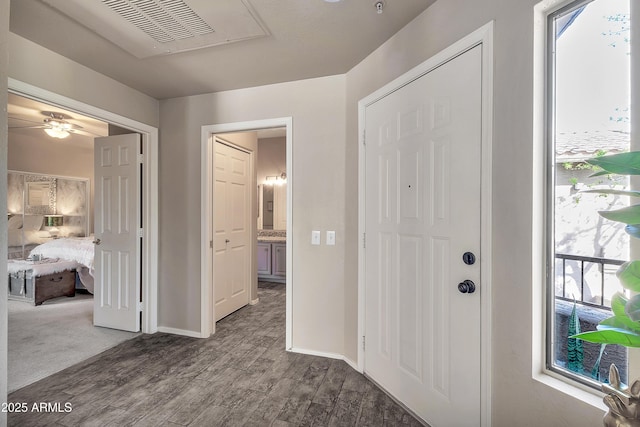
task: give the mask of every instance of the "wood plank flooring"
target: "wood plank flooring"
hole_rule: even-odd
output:
[[[217,333],[209,339],[197,339],[160,333],[136,337],[90,359],[10,394],[9,402],[26,405],[27,413],[8,413],[8,426],[271,426],[417,426],[422,425],[369,381],[342,361],[285,352],[285,297],[283,284],[261,283],[259,290],[259,304],[245,307],[217,323]]]

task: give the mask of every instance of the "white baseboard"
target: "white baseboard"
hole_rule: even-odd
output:
[[[203,337],[201,333],[196,331],[185,330],[174,328],[158,326],[158,332],[171,334],[190,337],[197,338],[209,338],[207,337]]]
[[[322,352],[313,350],[297,348],[292,348],[287,351],[298,353],[309,355],[316,356],[340,360],[342,360],[355,370],[360,373],[362,373],[358,368],[357,364],[350,359],[343,355],[335,353]]]
[[[358,368],[358,364],[347,357],[345,356],[343,356],[343,360],[351,367],[355,370],[360,373],[364,373]]]
[[[258,304],[259,302],[259,298],[254,299],[256,300],[250,300],[249,305],[253,305],[251,306]]]
[[[297,348],[292,348],[287,351],[309,355],[316,356],[324,357],[327,358],[343,360],[345,358],[341,355],[336,353],[321,352],[319,351]]]

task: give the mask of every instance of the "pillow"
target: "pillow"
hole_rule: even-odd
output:
[[[7,225],[8,230],[15,230],[21,228],[23,224],[23,220],[22,215],[15,215],[8,219],[8,227]]]
[[[43,219],[44,219],[43,215],[26,215],[24,218],[23,228],[26,230],[40,230],[43,224]]]

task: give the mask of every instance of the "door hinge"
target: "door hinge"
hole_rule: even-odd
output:
[[[363,233],[362,244],[363,244],[363,248],[366,248],[366,233]]]
[[[144,306],[143,302],[138,302],[137,305],[137,311],[139,312],[143,312]]]
[[[362,336],[362,348],[364,351],[366,347],[365,346],[365,336]]]
[[[210,248],[213,248],[213,240],[210,240],[209,244]]]
[[[363,131],[362,139],[363,145],[366,146],[366,130]]]
[[[144,237],[143,229],[141,228],[137,230],[137,237],[141,238]]]
[[[137,160],[139,164],[143,164],[144,162],[144,155],[142,154],[137,154]]]

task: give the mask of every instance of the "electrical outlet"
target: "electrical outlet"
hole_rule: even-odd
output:
[[[312,231],[311,242],[312,245],[320,245],[321,243],[321,236],[320,231],[314,231],[316,230]]]
[[[326,245],[335,245],[336,243],[336,232],[334,231],[327,231],[326,234]]]

